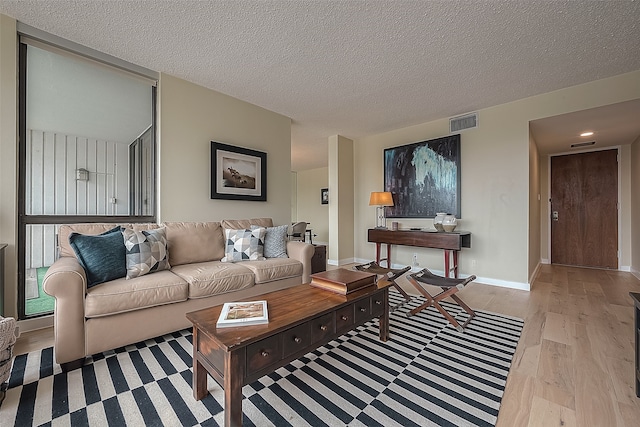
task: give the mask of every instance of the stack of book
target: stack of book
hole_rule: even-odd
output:
[[[311,276],[311,285],[320,288],[340,294],[345,295],[368,286],[372,286],[376,284],[376,274],[344,269],[335,269],[313,274]]]
[[[264,299],[260,301],[242,302],[234,302],[224,303],[222,310],[217,322],[216,327],[219,328],[265,324],[269,322],[268,316],[267,303]]]

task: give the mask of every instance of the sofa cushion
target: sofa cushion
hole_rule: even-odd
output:
[[[288,225],[280,225],[282,226],[271,227],[267,227],[266,230],[264,242],[264,258],[287,258],[287,253],[286,249],[287,245],[287,239]],[[259,226],[253,225],[252,229]]]
[[[253,225],[263,227],[273,227],[273,222],[271,218],[253,218],[255,219],[231,220],[223,220],[221,223],[223,229],[249,229]]]
[[[255,284],[264,283],[289,278],[302,276],[303,270],[303,265],[300,261],[289,258],[273,258],[260,261],[248,261],[241,263],[242,266],[251,270],[255,276]]]
[[[226,244],[225,245],[225,257],[221,259],[224,262],[237,262],[251,260],[259,260],[264,259],[264,238],[266,229],[262,227],[252,229],[225,229]]]
[[[73,232],[69,235],[69,242],[86,274],[88,288],[92,287],[98,284],[119,278],[125,277],[126,273],[125,252],[125,247],[120,227],[118,226],[98,235],[86,235]]]
[[[225,243],[225,237],[220,222],[166,222],[162,224],[166,229],[166,233],[168,242],[169,262],[171,266],[219,260],[224,257]]]
[[[182,278],[168,270],[164,270],[153,274],[130,279],[123,278],[104,283],[87,290],[85,301],[85,317],[97,317],[131,311],[165,304],[183,301],[187,299],[188,291],[188,284]]]
[[[61,225],[58,230],[58,235],[59,255],[62,257],[76,256],[69,242],[69,237],[72,232],[74,232],[86,235],[98,235],[112,229],[117,225],[135,230],[146,230],[159,228],[159,225],[155,223],[135,223],[131,224],[97,223],[80,223],[76,224],[71,224]]]
[[[129,279],[141,276],[146,274],[168,269],[170,268],[168,261],[167,241],[165,229],[161,228],[153,230],[142,230],[138,231],[124,228],[122,232],[124,237],[124,245],[126,249],[126,278]]]
[[[226,263],[219,261],[212,261],[203,263],[187,264],[173,267],[172,272],[184,279],[189,285],[188,294],[189,298],[201,298],[247,288],[253,286],[255,277],[253,272],[243,266],[245,263],[238,264]]]

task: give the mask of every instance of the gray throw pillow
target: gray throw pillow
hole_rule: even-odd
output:
[[[122,232],[124,237],[124,243],[126,251],[126,278],[130,279],[158,271],[169,269],[167,242],[166,233],[164,228],[137,231],[124,228]]]
[[[267,227],[264,242],[264,254],[265,258],[288,258],[287,251],[287,234],[289,226],[287,225],[280,225],[282,226]],[[252,226],[251,229],[258,228],[257,226]]]
[[[118,279],[126,276],[125,247],[120,227],[118,226],[99,235],[86,235],[72,232],[69,236],[69,242],[86,274],[87,282],[87,288],[112,280]]]

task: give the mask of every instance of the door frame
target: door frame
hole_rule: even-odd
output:
[[[617,248],[618,262],[617,271],[621,270],[622,255],[621,251],[622,237],[622,194],[621,169],[622,165],[621,158],[621,145],[603,147],[549,154],[547,161],[547,200],[546,207],[547,229],[547,245],[548,263],[552,265],[552,245],[551,192],[552,183],[551,180],[551,161],[552,157],[602,151],[617,150],[617,165],[618,169],[617,173],[618,191],[617,198],[618,202],[617,217],[618,224],[617,231]]]

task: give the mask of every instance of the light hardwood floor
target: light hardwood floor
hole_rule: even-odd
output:
[[[525,426],[640,426],[640,399],[635,396],[634,384],[633,309],[629,291],[640,292],[640,281],[629,273],[614,271],[543,265],[530,292],[472,283],[458,294],[473,308],[515,316],[525,319],[524,329],[511,368],[497,423],[498,427]],[[23,334],[14,348],[16,355],[52,345],[52,330],[48,329]],[[410,285],[401,279],[402,286],[410,291]]]

